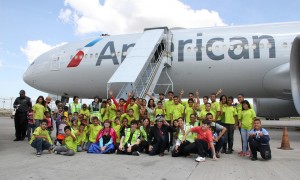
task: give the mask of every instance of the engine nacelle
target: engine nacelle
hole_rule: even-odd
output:
[[[285,100],[273,98],[254,98],[253,100],[254,106],[254,108],[257,114],[257,116],[261,117],[265,117],[275,119],[273,118],[288,117],[292,117],[299,116],[299,115],[294,105],[294,102],[291,100]]]
[[[292,46],[290,64],[290,71],[291,83],[291,87],[294,104],[299,114],[300,114],[300,36],[297,36],[294,40]]]

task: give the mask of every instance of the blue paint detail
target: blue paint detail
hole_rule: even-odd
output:
[[[98,42],[104,38],[99,38],[97,39],[96,39],[92,41],[83,47],[90,47],[94,45]]]

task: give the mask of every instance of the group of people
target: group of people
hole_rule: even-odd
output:
[[[158,98],[149,95],[149,100],[134,97],[130,92],[127,100],[121,98],[117,101],[110,90],[109,94],[110,98],[104,100],[96,96],[91,104],[80,104],[78,95],[74,97],[72,102],[68,106],[57,100],[55,109],[50,109],[49,104],[52,98],[40,96],[32,107],[30,98],[25,96],[25,90],[20,90],[20,96],[14,101],[14,107],[17,109],[15,119],[16,137],[15,141],[23,140],[27,137],[32,147],[36,148],[36,155],[41,156],[43,150],[60,154],[71,156],[78,152],[86,151],[87,153],[104,154],[110,153],[134,155],[138,156],[142,153],[146,153],[152,156],[155,155],[164,156],[166,151],[171,151],[172,157],[185,156],[192,154],[197,154],[196,162],[203,162],[207,156],[215,159],[220,158],[220,153],[232,154],[234,141],[234,130],[238,127],[241,137],[242,144],[240,156],[250,156],[251,160],[257,160],[257,151],[261,154],[262,158],[267,160],[271,159],[271,152],[269,144],[270,138],[268,133],[261,125],[261,121],[257,118],[251,104],[245,99],[243,94],[238,94],[238,103],[233,103],[233,96],[220,95],[222,90],[203,97],[203,104],[200,104],[199,92],[189,93],[187,102],[182,100],[184,93],[183,89],[177,97],[172,90],[168,92],[166,100],[165,94],[160,93]],[[56,129],[55,139],[52,131]],[[219,95],[220,102],[216,101]]]

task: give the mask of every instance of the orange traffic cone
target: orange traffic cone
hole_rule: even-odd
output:
[[[282,141],[281,143],[281,147],[277,148],[279,149],[288,150],[292,150],[294,149],[290,147],[290,145],[288,135],[287,127],[285,127],[283,131]]]

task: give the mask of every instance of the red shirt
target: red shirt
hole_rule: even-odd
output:
[[[213,140],[212,138],[212,134],[211,130],[207,129],[206,131],[203,131],[201,126],[196,126],[198,127],[191,128],[191,132],[197,133],[198,137],[197,135],[197,139],[203,140],[207,142],[208,144],[208,148],[210,148],[210,142],[214,141]]]

